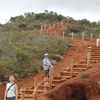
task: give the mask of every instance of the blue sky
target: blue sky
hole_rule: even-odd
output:
[[[40,12],[44,12],[44,10],[48,10],[51,11],[51,10],[60,13],[58,14],[62,14],[66,16],[70,16],[76,19],[83,19],[85,18],[91,21],[96,21],[100,20],[100,0],[0,0],[0,23],[4,23],[9,20],[9,19],[11,16],[15,16],[23,14],[26,12],[36,12],[36,13]]]

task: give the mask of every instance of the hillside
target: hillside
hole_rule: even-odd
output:
[[[64,51],[70,46],[70,42],[68,40],[61,38],[63,37],[57,36],[50,36],[44,35],[42,38],[42,36],[38,34],[35,35],[31,34],[27,34],[11,33],[7,32],[5,33],[1,33],[0,35],[1,39],[0,46],[0,77],[0,81],[4,81],[5,77],[10,76],[8,75],[13,74],[17,77],[24,77],[33,73],[37,73],[41,71],[42,69],[42,60],[44,56],[44,55],[47,51],[49,54],[50,59],[53,60],[59,61],[62,58],[59,56],[62,56]]]
[[[11,18],[6,24],[2,25],[0,25],[0,72],[0,81],[6,83],[4,82],[8,80],[9,75],[13,74],[16,76],[19,89],[19,99],[21,95],[21,93],[20,88],[24,87],[25,90],[29,89],[30,92],[34,91],[33,81],[36,77],[40,83],[42,79],[43,81],[43,77],[44,73],[43,74],[42,60],[44,56],[44,54],[48,51],[50,60],[55,63],[54,68],[54,78],[57,77],[61,76],[61,82],[66,80],[66,77],[71,78],[72,78],[71,73],[66,73],[70,76],[63,76],[63,69],[67,67],[71,64],[72,59],[74,59],[76,65],[77,64],[79,63],[82,58],[83,60],[87,49],[88,42],[89,43],[94,46],[94,41],[90,41],[90,36],[92,32],[94,39],[98,37],[99,36],[100,24],[99,22],[90,22],[86,19],[80,20],[77,21],[70,17],[66,17],[62,15],[60,15],[56,14],[58,13],[45,11],[44,13],[37,13],[39,14],[33,13],[26,13],[23,15],[12,17]],[[89,41],[83,41],[80,39],[82,35],[82,33],[85,33],[86,39],[87,40],[89,40]],[[70,36],[71,36],[72,31],[76,37],[75,37],[73,41]],[[39,86],[41,87],[41,85],[43,90],[40,90],[40,92],[44,92],[44,83]],[[86,60],[85,62],[85,67],[87,66]],[[76,74],[75,75],[79,73],[80,72],[75,72]],[[31,94],[32,96],[31,97],[33,98],[33,94]],[[1,87],[4,91],[4,86],[3,88]],[[60,81],[58,80],[57,80],[55,81]],[[65,72],[64,75],[66,74]]]
[[[73,32],[76,34],[80,34],[84,32],[87,36],[90,36],[92,34],[95,36],[93,37],[98,37],[98,36],[100,29],[100,24],[99,20],[98,22],[91,22],[86,19],[79,20],[75,20],[75,19],[69,16],[64,16],[60,14],[57,14],[56,12],[45,10],[44,12],[38,13],[31,12],[27,12],[22,15],[16,16],[15,17],[11,17],[9,21],[5,24],[4,25],[0,24],[0,32],[10,31],[11,33],[11,31],[16,32],[16,31],[18,32],[22,32],[28,30],[26,31],[33,30],[40,30],[41,28],[45,29],[49,28],[50,24],[53,25],[54,23],[58,23],[62,21],[62,22],[66,23],[65,28],[63,30],[65,33],[67,35]]]
[[[80,59],[84,58],[84,53],[87,49],[87,41],[82,42],[81,40],[77,39],[76,39],[72,42],[73,44],[73,46],[69,48],[67,49],[69,50],[65,50],[64,54],[64,58],[61,60],[60,60],[58,64],[54,66],[55,70],[55,74],[53,75],[58,76],[59,76],[61,71],[65,68],[66,68],[68,64],[69,66],[71,62],[70,62],[73,57],[75,61],[75,62],[79,62],[80,60]],[[37,74],[33,74],[22,79],[20,79],[20,83],[18,79],[18,82],[18,84],[17,82],[19,89],[23,87],[24,88],[31,89],[33,85],[34,82],[33,81],[36,77],[38,80],[39,81],[43,80],[44,72],[42,71]],[[1,88],[0,94],[4,89],[4,88],[5,87]],[[3,93],[5,92],[2,92],[2,96],[0,97],[3,97]],[[84,45],[81,45],[82,44]]]

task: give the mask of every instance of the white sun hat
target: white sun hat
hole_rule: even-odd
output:
[[[45,53],[44,56],[48,56],[48,53]]]

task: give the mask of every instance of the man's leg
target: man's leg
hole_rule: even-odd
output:
[[[15,100],[15,97],[11,97],[11,100]]]
[[[50,74],[50,70],[48,68],[47,73],[49,75],[47,75],[49,79]]]
[[[7,98],[6,96],[6,100],[9,100],[8,96]]]
[[[48,70],[45,70],[45,74],[44,78],[45,76],[44,81],[47,82],[48,82]]]

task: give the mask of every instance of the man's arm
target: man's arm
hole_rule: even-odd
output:
[[[54,67],[53,66],[48,58],[48,64],[50,67]]]

